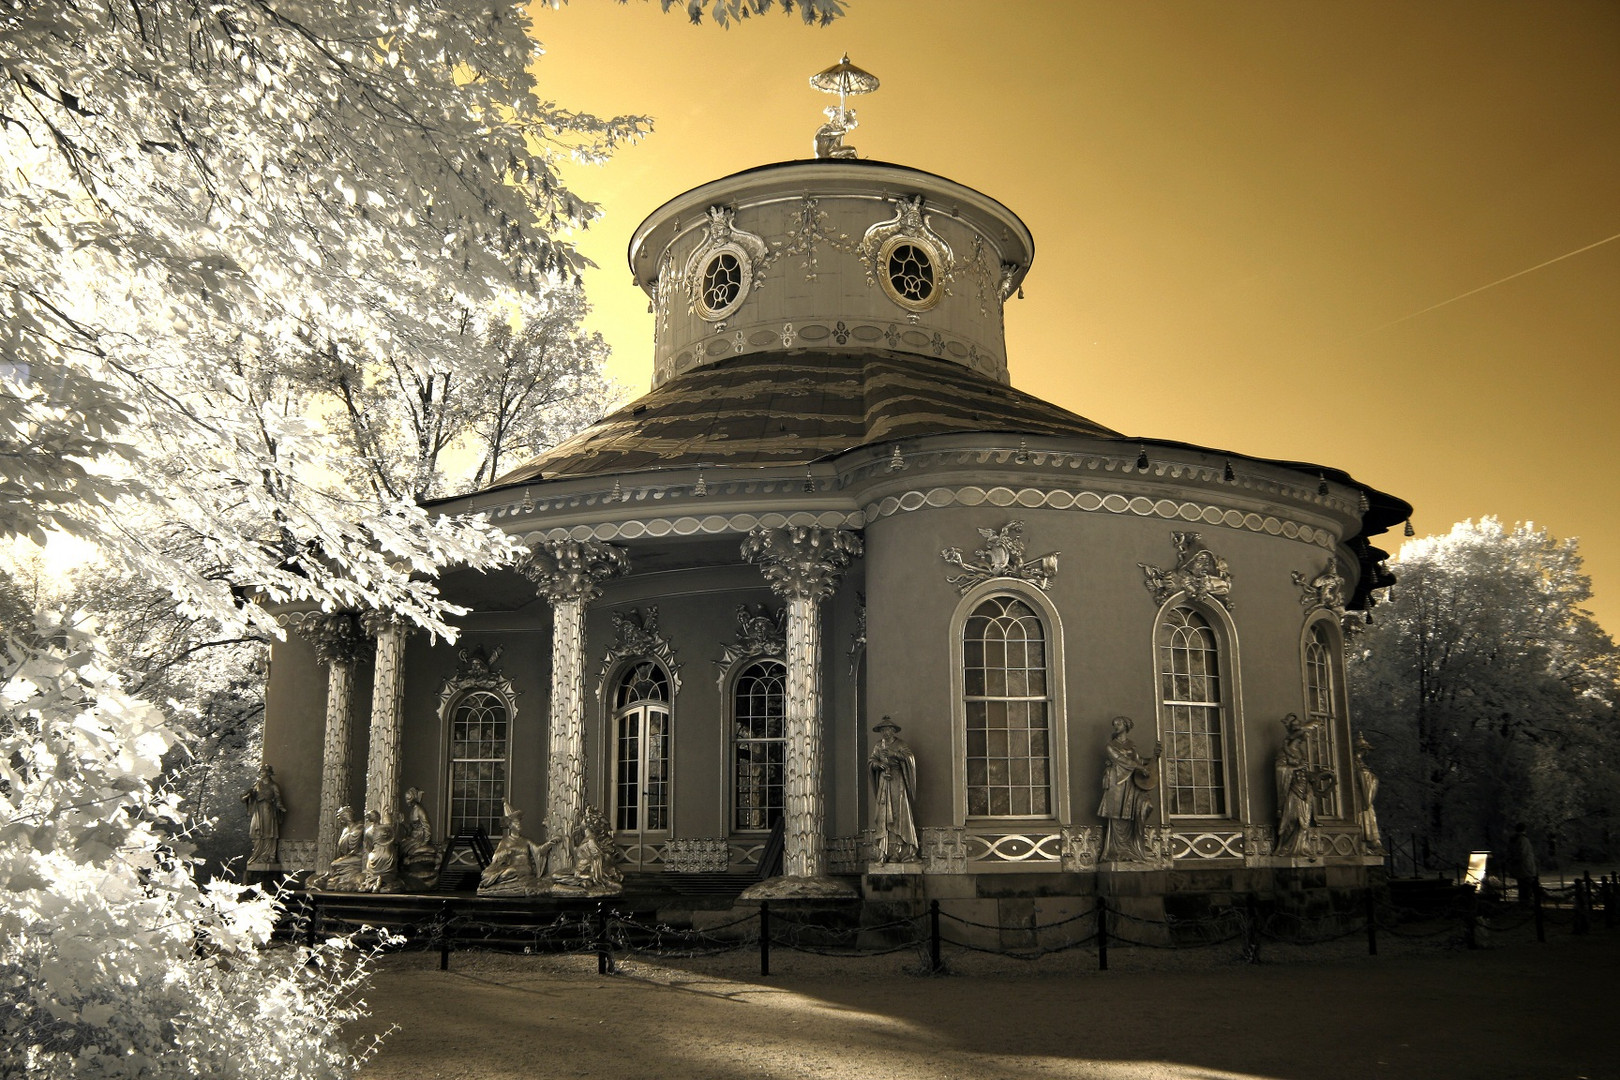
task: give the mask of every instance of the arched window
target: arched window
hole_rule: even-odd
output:
[[[1189,606],[1169,608],[1158,627],[1157,640],[1163,732],[1165,737],[1166,811],[1171,816],[1224,816],[1228,814],[1227,752],[1219,643],[1216,632],[1203,615]]]
[[[785,803],[785,695],[786,667],[778,660],[761,658],[741,670],[733,685],[733,829],[741,831],[769,830],[783,814]]]
[[[1051,816],[1052,812],[1051,781],[1051,698],[1049,690],[1047,636],[1041,618],[1031,606],[1016,596],[997,594],[980,601],[965,622],[962,639],[966,749],[966,811],[969,817]]]
[[[670,732],[670,679],[662,666],[653,660],[634,662],[623,674],[616,691],[614,706],[615,728],[614,825],[620,831],[668,830],[669,826]]]
[[[1311,626],[1305,643],[1304,662],[1307,715],[1306,749],[1309,763],[1334,771],[1335,775],[1342,775],[1335,766],[1333,750],[1339,728],[1337,682],[1334,665],[1335,650],[1325,627],[1319,620]],[[1331,794],[1319,798],[1318,813],[1325,817],[1339,817],[1339,794],[1336,788]]]
[[[471,832],[480,827],[492,837],[503,832],[504,802],[507,796],[509,707],[502,695],[486,690],[473,690],[463,695],[456,703],[450,717],[449,744],[449,801],[447,835],[453,836]]]

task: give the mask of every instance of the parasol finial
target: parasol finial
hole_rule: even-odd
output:
[[[847,107],[847,96],[870,93],[878,89],[880,84],[876,76],[850,63],[846,52],[839,63],[825,69],[810,77],[811,86],[824,92],[839,94],[839,105],[825,109],[828,121],[817,130],[814,142],[815,156],[819,158],[852,158],[856,156],[855,149],[842,143],[843,137],[857,126],[854,110]]]

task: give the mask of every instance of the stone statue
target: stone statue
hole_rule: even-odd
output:
[[[813,155],[819,159],[846,159],[858,157],[855,148],[843,143],[843,138],[858,126],[854,109],[849,109],[833,106],[825,109],[824,113],[828,118],[828,122],[820,126],[815,133],[813,144]]]
[[[919,847],[914,811],[916,794],[916,769],[914,752],[898,735],[901,728],[886,715],[872,730],[882,736],[871,749],[868,760],[874,791],[872,826],[875,854],[877,863],[912,862],[917,860]]]
[[[1153,763],[1162,753],[1162,743],[1156,743],[1153,758],[1142,758],[1129,735],[1135,723],[1127,716],[1116,716],[1112,722],[1113,733],[1106,747],[1102,782],[1103,794],[1097,813],[1104,821],[1104,838],[1099,861],[1147,861],[1149,857],[1146,841],[1148,824],[1154,806],[1150,797],[1158,782]]]
[[[622,873],[613,865],[616,846],[612,838],[610,825],[596,806],[586,806],[581,823],[574,832],[573,865],[569,871],[554,878],[550,886],[553,895],[581,895],[592,896],[615,895],[622,891]]]
[[[424,793],[418,788],[412,787],[405,791],[405,820],[399,840],[400,871],[407,887],[416,891],[429,891],[437,881],[439,852],[432,840],[431,822],[421,802]]]
[[[346,805],[339,808],[336,814],[338,825],[338,836],[335,855],[327,872],[311,880],[310,887],[330,891],[360,891],[365,859],[364,842],[364,829],[351,807]]]
[[[248,808],[250,816],[249,833],[252,845],[248,861],[249,869],[279,867],[279,839],[280,825],[286,811],[280,787],[274,779],[272,766],[264,762],[259,768],[257,780],[241,798]]]
[[[400,823],[391,811],[386,813],[375,811],[368,812],[365,832],[366,848],[360,890],[364,892],[393,893],[405,891],[399,872],[399,843]]]
[[[1380,781],[1365,760],[1366,753],[1373,748],[1361,735],[1357,737],[1355,762],[1362,807],[1359,813],[1359,820],[1367,849],[1375,854],[1383,851],[1374,804]]]
[[[530,895],[538,882],[528,840],[522,832],[522,812],[513,808],[508,804],[505,808],[505,831],[497,843],[490,862],[481,875],[477,891],[479,895]]]
[[[1314,803],[1317,798],[1331,795],[1337,781],[1330,769],[1310,764],[1306,744],[1306,734],[1317,722],[1302,722],[1291,712],[1282,721],[1287,732],[1283,748],[1279,751],[1275,766],[1279,815],[1278,831],[1274,854],[1287,857],[1311,857],[1309,828],[1314,824]]]

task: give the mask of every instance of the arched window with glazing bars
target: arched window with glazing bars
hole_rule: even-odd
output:
[[[1171,817],[1224,817],[1229,815],[1230,799],[1229,756],[1220,645],[1217,631],[1202,613],[1188,605],[1169,608],[1161,618],[1156,637],[1165,778],[1165,811]]]
[[[661,831],[669,829],[670,805],[671,697],[669,676],[661,664],[650,659],[631,664],[618,681],[614,701],[614,826],[621,832]]]
[[[786,755],[785,700],[786,667],[776,659],[759,659],[747,665],[734,679],[731,696],[733,729],[732,828],[737,831],[768,831],[783,814],[785,805],[785,765]]]
[[[504,827],[504,803],[508,793],[510,707],[504,697],[494,691],[478,689],[462,694],[449,713],[449,793],[447,835],[462,835],[481,828],[491,837],[501,834]]]
[[[1049,673],[1048,634],[1040,616],[1026,601],[1014,595],[998,594],[986,597],[974,607],[963,628],[962,657],[966,758],[966,811],[969,818],[1052,816],[1052,702]]]

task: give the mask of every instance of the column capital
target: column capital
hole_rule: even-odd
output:
[[[388,631],[398,632],[402,638],[408,635],[416,628],[416,624],[392,611],[368,610],[358,614],[359,622],[365,633],[375,638]]]
[[[369,635],[357,611],[344,611],[333,613],[310,613],[296,624],[298,631],[314,648],[317,660],[324,665],[353,664],[359,661],[370,646]]]
[[[852,560],[863,553],[862,540],[851,531],[810,526],[789,526],[777,529],[756,528],[742,541],[741,550],[744,560],[759,565],[767,582],[776,594],[786,599],[806,599],[818,602],[832,595]]]
[[[543,541],[531,547],[527,556],[520,560],[516,568],[534,583],[538,592],[553,603],[569,600],[591,603],[601,595],[600,582],[630,573],[630,562],[625,549],[599,541],[565,539]]]

